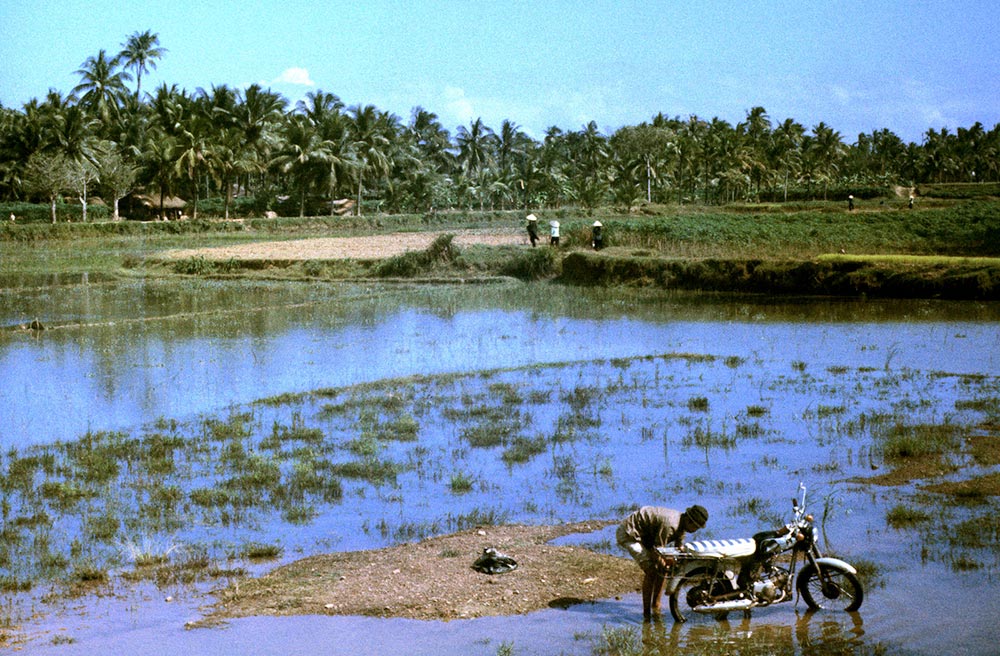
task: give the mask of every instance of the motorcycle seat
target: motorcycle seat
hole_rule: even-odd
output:
[[[705,540],[689,542],[684,545],[688,552],[702,556],[715,556],[727,558],[738,558],[753,555],[756,550],[756,542],[751,538],[744,538],[740,539],[712,540]]]

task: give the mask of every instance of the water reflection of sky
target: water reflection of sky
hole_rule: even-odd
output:
[[[839,414],[825,422],[811,417],[816,389],[823,389],[831,406],[852,404],[844,420],[906,400],[914,423],[950,414],[960,382],[916,375],[903,386],[880,387],[884,369],[1000,375],[1000,310],[977,304],[951,304],[947,313],[927,302],[770,304],[717,298],[706,303],[651,302],[633,307],[610,295],[541,288],[557,298],[499,303],[468,292],[443,312],[428,298],[376,306],[367,298],[325,300],[295,308],[247,311],[243,317],[213,315],[46,331],[34,338],[22,333],[0,335],[0,446],[70,440],[86,430],[132,428],[160,417],[181,419],[278,394],[405,376],[677,352],[746,358],[751,364],[689,363],[683,359],[634,365],[626,381],[662,376],[648,406],[637,398],[604,411],[604,431],[635,450],[619,453],[600,440],[571,443],[516,468],[502,468],[497,455],[472,448],[467,460],[454,463],[457,429],[422,415],[421,425],[441,442],[424,441],[428,463],[439,461],[436,477],[407,476],[391,494],[362,493],[363,484],[348,481],[345,502],[326,507],[311,526],[265,525],[263,532],[280,530],[288,559],[314,550],[373,548],[390,539],[363,527],[384,520],[390,527],[426,523],[486,506],[510,511],[513,519],[565,521],[612,514],[620,505],[644,500],[685,503],[699,493],[715,514],[710,530],[716,538],[750,534],[758,520],[725,512],[735,501],[730,492],[696,491],[691,480],[746,482],[745,494],[785,499],[801,476],[834,484],[870,467],[849,435],[837,441]],[[336,618],[248,619],[219,631],[183,631],[183,621],[200,616],[194,605],[147,603],[130,609],[87,606],[94,628],[76,645],[39,646],[38,653],[100,653],[125,648],[130,653],[218,653],[498,653],[502,635],[515,641],[516,653],[590,653],[576,636],[637,623],[637,596],[521,617],[442,623]],[[992,653],[992,609],[974,601],[996,595],[996,583],[977,573],[952,572],[945,564],[922,562],[915,537],[886,528],[885,511],[898,501],[896,489],[844,486],[836,507],[834,545],[883,565],[887,586],[872,590],[862,610],[870,647],[883,639],[919,653],[938,653],[958,644],[970,653]],[[710,429],[734,429],[736,415],[758,402],[772,409],[763,423],[776,432],[764,440],[746,440],[739,450],[684,448],[685,418],[702,421],[686,404],[693,395],[710,395],[712,412],[703,419]],[[559,394],[587,384],[604,390],[620,369],[610,365],[562,367],[508,377],[537,389],[555,390],[551,409],[531,407],[531,430],[551,432],[562,410]],[[68,316],[84,320],[125,314],[126,299],[91,292],[90,309],[71,308],[72,300],[53,294],[43,321],[54,324]],[[797,608],[787,605],[755,613],[751,632],[800,629]],[[578,462],[578,500],[561,500],[553,474],[555,454]],[[454,466],[494,482],[488,489],[464,495],[442,494]],[[652,647],[671,654],[695,639],[693,627],[677,629],[668,622]],[[837,622],[832,640],[855,631],[851,618],[822,616],[805,629],[815,636]],[[183,309],[239,308],[244,299],[237,296],[184,299]],[[209,541],[231,537],[226,526],[185,526],[184,539]],[[258,411],[263,431],[278,419],[287,425],[295,406]],[[171,315],[171,294],[157,293],[157,306],[137,304],[142,312]],[[614,486],[592,473],[612,456]],[[521,491],[531,488],[537,510],[523,509]],[[477,385],[463,380],[449,393],[458,398]],[[827,371],[832,366],[876,371],[843,375]],[[940,606],[957,615],[939,630]],[[826,489],[816,485],[813,507],[819,508]],[[398,444],[390,454],[402,460],[410,446]],[[842,464],[835,472],[814,471],[830,461]],[[763,454],[780,461],[781,467],[763,464]],[[937,600],[914,609],[913,599]],[[680,488],[664,490],[672,479]]]
[[[689,320],[673,308],[656,318],[646,311],[643,318],[579,318],[524,311],[483,308],[452,312],[446,316],[421,309],[404,308],[356,323],[322,321],[322,311],[312,306],[309,312],[289,318],[264,331],[228,324],[218,329],[209,326],[190,331],[171,331],[169,321],[152,331],[147,326],[97,327],[45,332],[33,339],[21,333],[0,344],[0,368],[4,382],[0,390],[0,433],[3,445],[41,443],[71,439],[86,431],[134,427],[161,417],[181,419],[274,395],[410,375],[469,371],[543,363],[681,352],[762,360],[784,369],[794,361],[821,369],[830,366],[913,369],[954,373],[1000,374],[1000,332],[996,323],[979,321],[857,322],[820,323],[789,320]]]

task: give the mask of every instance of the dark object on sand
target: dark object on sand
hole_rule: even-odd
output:
[[[516,569],[517,565],[516,561],[511,557],[499,552],[495,549],[491,547],[484,549],[482,555],[473,563],[472,568],[479,572],[492,575],[505,573]]]

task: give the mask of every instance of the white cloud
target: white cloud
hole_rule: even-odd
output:
[[[283,83],[288,84],[313,87],[316,84],[311,80],[307,69],[299,67],[290,67],[281,73],[271,84]]]
[[[471,99],[467,98],[463,89],[457,87],[447,86],[444,91],[444,100],[447,114],[457,119],[458,124],[467,124],[476,118]]]

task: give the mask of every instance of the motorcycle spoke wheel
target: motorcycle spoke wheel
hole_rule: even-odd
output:
[[[840,569],[826,568],[824,572],[826,576],[824,581],[815,569],[811,569],[800,578],[798,587],[802,598],[811,609],[821,609],[840,610],[849,612],[857,610],[863,601],[863,588],[854,574]]]
[[[669,603],[671,614],[676,622],[686,622],[694,613],[693,608],[698,605],[708,603],[710,596],[710,591],[713,584],[711,577],[703,574],[685,578],[678,586],[670,596]]]

